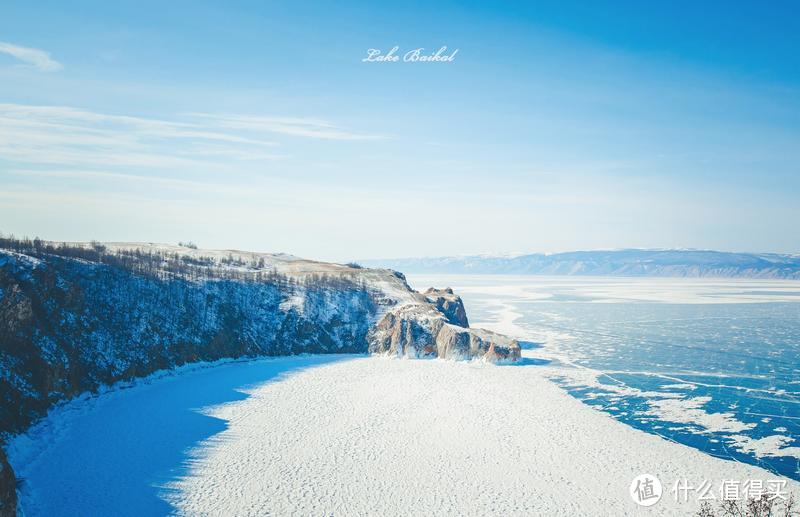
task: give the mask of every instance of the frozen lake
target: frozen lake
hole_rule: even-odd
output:
[[[665,494],[647,514],[662,515],[691,512],[698,503],[677,501],[669,491],[676,481],[774,480],[785,459],[792,475],[796,408],[790,401],[797,397],[792,354],[784,353],[796,336],[795,303],[780,299],[794,296],[786,285],[755,283],[724,290],[710,285],[573,279],[410,278],[415,287],[451,285],[464,295],[471,321],[528,339],[520,366],[340,355],[278,358],[189,368],[65,405],[11,444],[8,456],[23,481],[21,503],[26,516],[93,515],[398,515],[421,514],[468,515],[624,515],[638,511],[628,492],[631,480],[644,472],[659,477]],[[725,443],[729,455],[747,458],[750,464],[721,459],[706,443]],[[741,355],[757,353],[771,362],[754,366]],[[690,346],[666,354],[670,342]],[[770,316],[771,326],[751,319]],[[710,353],[721,358],[696,363]],[[789,481],[788,489],[799,493],[798,483]],[[724,352],[733,342],[738,355]]]
[[[223,365],[159,379],[76,404],[55,414],[11,449],[13,463],[24,478],[22,505],[26,516],[93,515],[383,515],[625,515],[637,510],[628,493],[630,481],[641,473],[655,474],[667,487],[677,479],[773,479],[761,469],[716,458],[632,428],[580,402],[545,378],[537,361],[524,361],[522,366],[498,366],[484,363],[341,356],[286,358]],[[691,510],[697,503],[679,503],[666,493],[649,514],[668,515]]]
[[[431,284],[452,286],[463,297],[472,323],[526,338],[542,347],[539,354],[552,359],[549,375],[579,399],[609,413],[625,423],[699,449],[716,456],[751,463],[800,480],[800,282],[767,280],[505,276],[412,276],[408,279],[417,288]]]

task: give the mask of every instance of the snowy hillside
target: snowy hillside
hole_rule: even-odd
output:
[[[365,260],[361,262],[372,267],[392,267],[409,273],[498,274],[586,275],[613,276],[705,277],[800,279],[800,255],[736,253],[701,250],[650,250],[628,249],[604,251],[581,251],[551,254],[533,254],[514,256],[495,256],[489,255]]]
[[[513,359],[519,357],[519,345],[512,339],[468,327],[461,300],[450,291],[432,291],[423,295],[410,289],[401,273],[310,261],[291,256],[233,251],[211,251],[175,246],[123,243],[79,243],[67,244],[0,239],[0,438],[23,431],[56,403],[121,380],[126,380],[189,363],[227,358],[288,355],[303,353],[388,353],[410,357]],[[0,450],[0,491],[8,489],[13,480]]]

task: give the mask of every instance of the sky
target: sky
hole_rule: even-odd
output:
[[[458,2],[197,2],[7,1],[0,8],[0,233],[57,240],[175,242],[192,240],[205,248],[282,252],[323,260],[493,253],[550,252],[586,249],[686,247],[735,251],[800,252],[800,9],[794,2]],[[404,53],[419,48],[431,54],[445,45],[450,62],[404,62]],[[386,53],[397,45],[398,62],[364,62],[370,48]]]

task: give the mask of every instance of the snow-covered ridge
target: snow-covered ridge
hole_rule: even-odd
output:
[[[372,267],[391,267],[410,273],[440,273],[578,275],[618,276],[695,277],[713,277],[783,279],[800,279],[800,254],[752,253],[737,253],[708,250],[682,249],[623,249],[611,250],[581,251],[547,254],[505,255],[485,255],[364,260],[359,262]]]
[[[460,298],[444,290],[430,297],[410,289],[403,275],[394,271],[311,261],[283,254],[254,253],[232,250],[201,250],[180,246],[126,243],[53,243],[8,241],[2,243],[13,250],[0,249],[0,401],[0,438],[24,430],[57,403],[112,383],[195,362],[230,358],[290,355],[304,353],[390,353],[412,357],[513,359],[519,356],[519,346],[513,339],[468,328]],[[0,450],[0,480],[9,472]]]
[[[235,250],[214,250],[158,243],[109,242],[102,244],[111,252],[134,250],[157,253],[177,254],[197,259],[212,258],[215,262],[215,267],[235,271],[251,271],[256,270],[271,271],[298,280],[318,275],[325,275],[347,279],[356,279],[372,285],[399,302],[410,303],[417,300],[401,275],[395,275],[393,270],[378,268],[372,269],[352,267],[348,265],[310,260],[284,253],[270,253]],[[82,246],[90,247],[92,243],[73,243]]]

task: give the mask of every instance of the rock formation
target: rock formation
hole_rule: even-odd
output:
[[[466,313],[463,302],[459,296],[454,294],[453,290],[449,287],[444,289],[429,288],[424,294],[429,301],[434,304],[438,310],[444,313],[449,323],[463,327],[469,327],[468,319]]]
[[[494,362],[503,361],[514,361],[520,358],[520,345],[516,340],[485,330],[468,328],[466,314],[460,297],[454,295],[451,289],[442,290],[430,289],[425,293],[425,302],[431,299],[432,303],[424,303],[408,304],[389,310],[369,332],[367,337],[370,352],[412,358],[435,357],[449,359],[461,359],[480,358]]]

